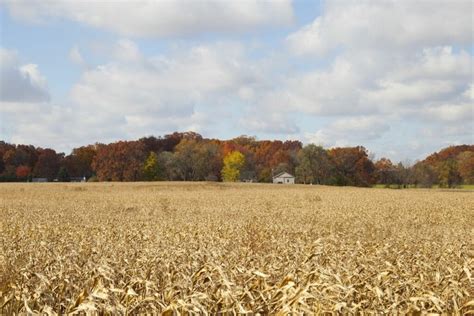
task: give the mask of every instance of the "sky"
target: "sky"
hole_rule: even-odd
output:
[[[387,157],[395,161],[415,161],[446,146],[474,143],[474,92],[473,69],[474,37],[474,10],[472,1],[448,0],[391,1],[245,0],[240,1],[208,0],[121,1],[117,0],[90,1],[50,0],[46,1],[0,0],[0,139],[12,143],[49,147],[68,153],[75,147],[98,142],[106,143],[180,131],[195,131],[209,138],[229,139],[241,135],[255,136],[259,139],[299,140],[328,147],[363,145],[376,158]]]

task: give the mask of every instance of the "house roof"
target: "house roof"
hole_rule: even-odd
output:
[[[294,176],[286,172],[282,172],[278,174],[274,176],[272,177],[274,178],[294,178]]]

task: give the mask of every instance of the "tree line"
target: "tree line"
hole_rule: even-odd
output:
[[[234,181],[271,182],[274,175],[284,171],[294,174],[298,183],[331,185],[370,186],[374,184],[429,187],[435,184],[448,187],[453,187],[462,184],[474,184],[474,145],[465,145],[448,147],[410,166],[399,163],[395,164],[385,157],[373,162],[364,146],[344,147],[327,149],[313,144],[303,145],[300,141],[258,140],[254,137],[242,136],[230,140],[208,139],[194,132],[177,132],[160,137],[144,137],[134,141],[120,141],[108,144],[100,143],[74,148],[70,154],[58,153],[53,149],[35,147],[31,145],[15,145],[0,141],[0,181],[29,181],[35,178],[45,178],[49,181],[68,181],[72,178],[83,177],[90,181]]]

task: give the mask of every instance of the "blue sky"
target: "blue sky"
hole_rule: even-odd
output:
[[[15,143],[29,143],[68,152],[74,147],[95,142],[109,142],[121,139],[134,139],[147,135],[161,135],[174,131],[194,130],[206,137],[230,138],[244,134],[263,139],[296,139],[329,147],[363,145],[377,157],[386,156],[397,161],[416,160],[445,146],[473,142],[473,82],[472,1],[443,2],[421,1],[272,1],[248,0],[237,2],[214,0],[121,1],[97,2],[56,0],[46,1],[0,1],[1,36],[0,41],[0,139]]]

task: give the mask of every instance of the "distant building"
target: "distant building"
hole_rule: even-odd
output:
[[[69,180],[71,182],[86,182],[86,177],[70,177]]]
[[[286,172],[282,172],[274,176],[273,177],[273,183],[280,184],[295,184],[295,177],[292,175]]]
[[[48,179],[46,178],[32,178],[31,182],[48,182]]]

